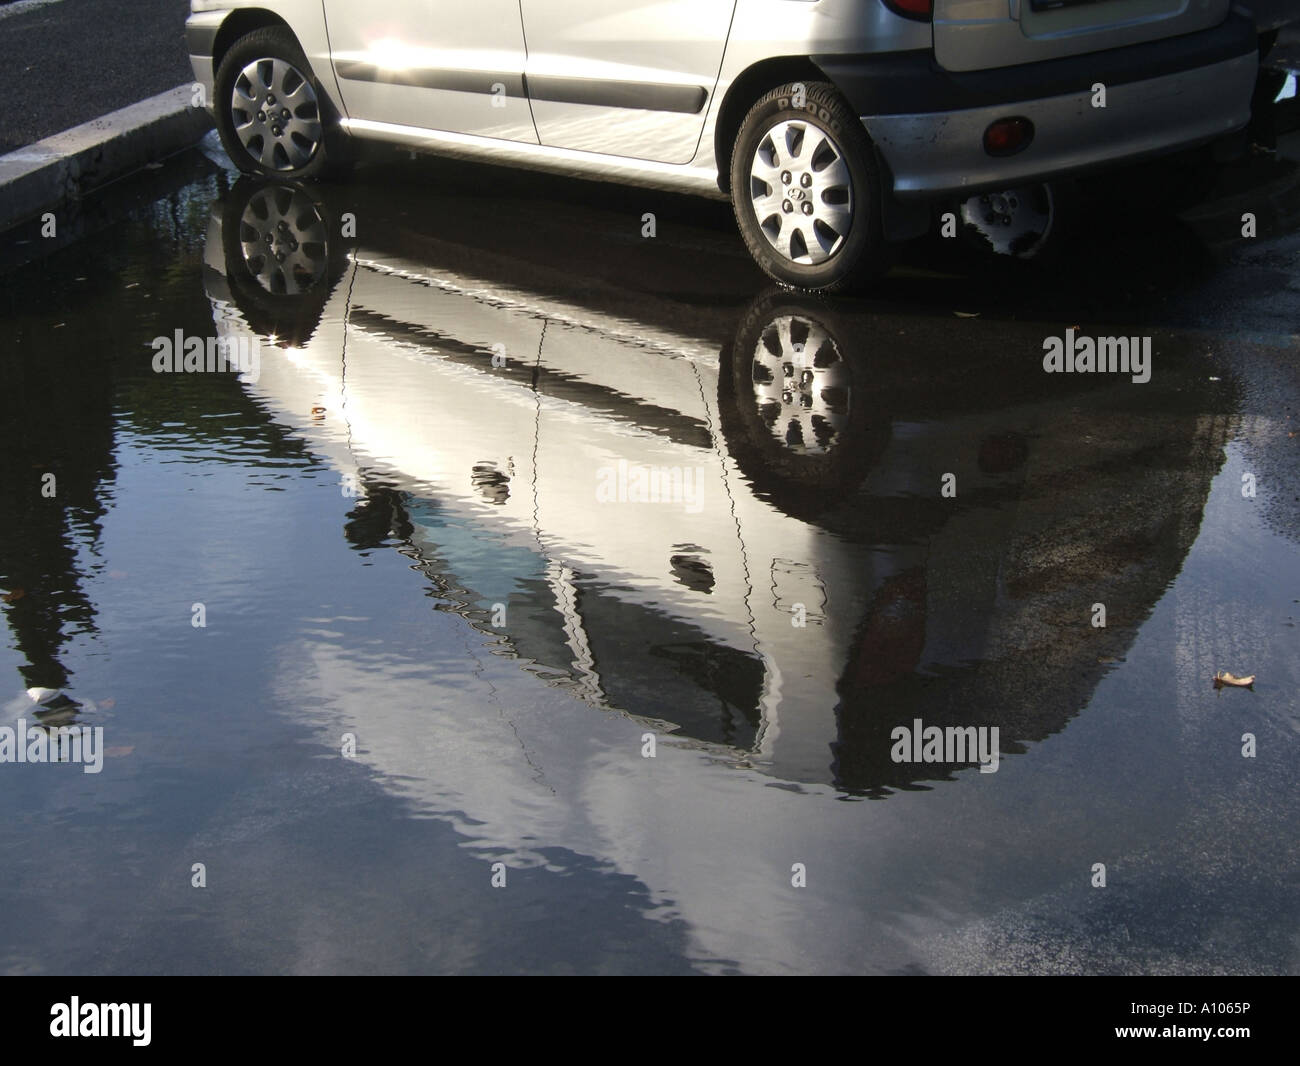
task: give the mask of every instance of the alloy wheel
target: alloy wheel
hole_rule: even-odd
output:
[[[826,131],[806,121],[790,119],[777,122],[760,140],[750,166],[750,195],[758,226],[772,247],[789,261],[803,265],[818,265],[837,253],[848,236],[854,215],[852,177],[842,149]]]

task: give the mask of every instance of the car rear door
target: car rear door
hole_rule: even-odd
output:
[[[937,62],[947,70],[964,71],[1002,67],[1109,49],[1195,32],[1218,25],[1226,16],[1232,0],[934,0],[934,45]]]
[[[538,143],[522,82],[525,53],[522,23],[518,0],[476,0],[468,4],[453,0],[324,0],[333,65],[348,118]]]
[[[541,144],[669,163],[687,163],[694,157],[719,71],[736,0],[521,0],[528,51],[526,74],[528,93]]]

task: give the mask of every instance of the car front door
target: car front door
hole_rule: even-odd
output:
[[[470,5],[454,0],[324,0],[332,61],[349,119],[538,143],[523,87],[525,48],[519,0],[475,0]]]
[[[719,71],[736,0],[521,0],[528,51],[526,70],[527,87],[538,134],[544,145],[671,163],[688,163],[695,154]]]

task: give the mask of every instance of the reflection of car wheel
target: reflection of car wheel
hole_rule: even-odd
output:
[[[1039,183],[972,196],[958,205],[957,217],[963,239],[973,248],[1005,260],[1041,260],[1051,251],[1055,249],[1073,199],[1072,189],[1063,183]]]
[[[836,447],[847,424],[852,393],[849,369],[835,342],[818,320],[792,310],[772,318],[762,329],[752,355],[751,382],[759,415],[777,441],[792,453],[807,456],[827,455]]]
[[[325,201],[301,186],[266,183],[241,178],[222,202],[222,236],[227,283],[238,308],[254,331],[286,339],[290,343],[299,343],[313,332],[322,308],[346,264],[345,248],[335,234],[333,215]]]
[[[238,39],[224,55],[214,79],[214,104],[217,128],[225,151],[242,172],[278,179],[303,180],[319,177],[344,160],[347,136],[338,129],[328,100],[294,36],[285,27],[263,27]]]
[[[739,229],[752,255],[766,273],[780,283],[805,289],[836,290],[883,272],[888,263],[888,250],[883,234],[880,209],[880,177],[873,150],[860,120],[829,83],[789,84],[767,93],[756,103],[742,123],[733,152],[731,167],[732,198]]]
[[[816,299],[776,291],[756,301],[743,319],[733,344],[724,351],[719,380],[721,420],[729,451],[746,477],[786,513],[803,519],[837,505],[878,459],[888,441],[889,415],[880,409],[879,397],[870,387],[864,358],[847,346],[851,336],[835,310]]]

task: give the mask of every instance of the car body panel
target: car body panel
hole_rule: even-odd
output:
[[[529,100],[541,143],[551,146],[685,164],[694,157],[704,123],[707,103],[715,87],[736,0],[663,0],[648,4],[635,0],[520,0],[528,45],[527,74]]]
[[[348,0],[323,0],[333,65],[348,117],[536,143],[537,138],[523,86],[525,52],[523,26],[517,0],[477,0],[471,11],[455,0],[388,0],[378,9]]]
[[[724,199],[711,158],[683,165],[496,139],[366,120],[343,119],[341,125],[352,134],[443,156],[504,166],[527,168],[577,178],[607,181]]]
[[[1084,0],[1059,7],[1043,8],[1038,0],[934,0],[934,41],[936,61],[945,69],[960,71],[987,69],[1090,53],[1199,31],[1220,24],[1227,15],[1231,0]]]

